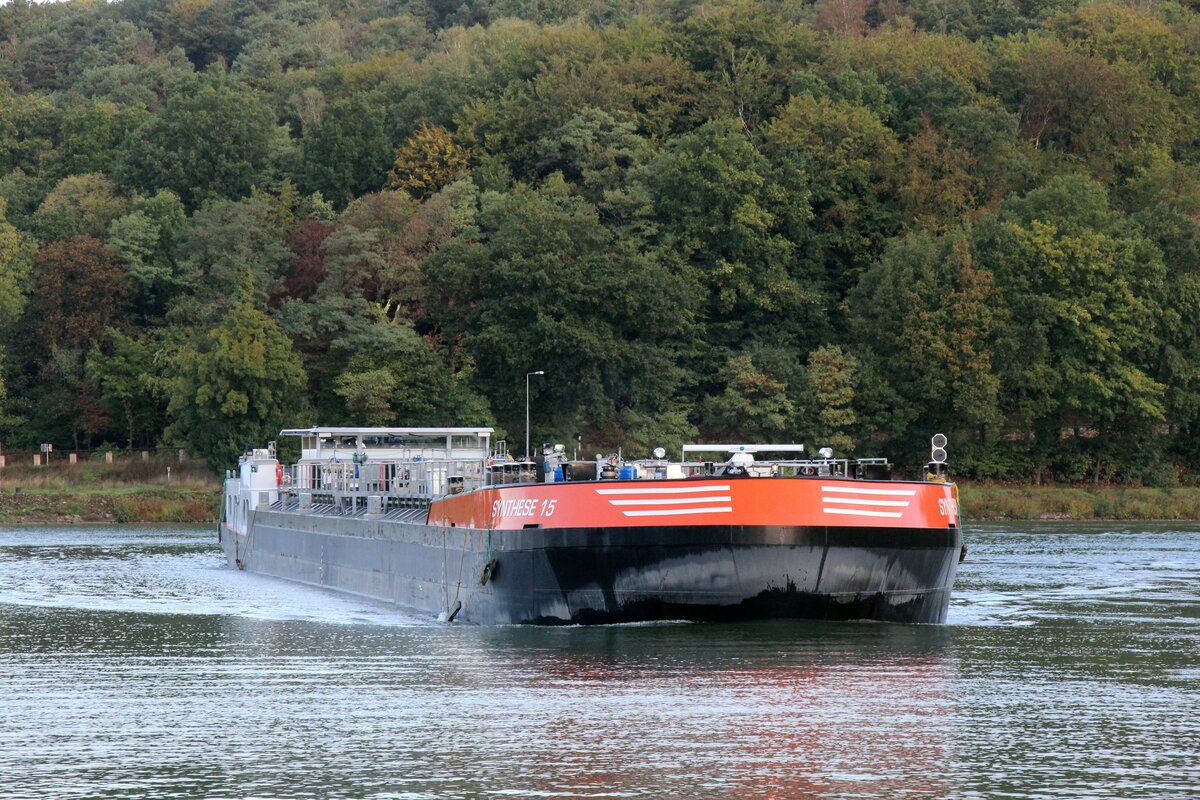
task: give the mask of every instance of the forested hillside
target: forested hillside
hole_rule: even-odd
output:
[[[123,0],[0,7],[0,310],[4,379],[2,443],[7,447],[185,446],[223,468],[247,442],[271,439],[280,427],[313,424],[496,424],[522,440],[526,372],[545,370],[532,380],[533,438],[635,453],[696,438],[796,441],[919,462],[934,431],[949,433],[956,472],[981,477],[1175,483],[1200,469],[1200,3],[1144,0],[1130,5],[1059,0],[640,0]]]

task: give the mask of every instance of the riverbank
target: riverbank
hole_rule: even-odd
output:
[[[40,467],[10,464],[0,471],[0,524],[98,523],[215,523],[219,511],[221,483],[200,461],[179,462],[177,458],[156,458],[124,457],[111,462],[89,461],[73,464],[59,462]]]
[[[1200,487],[1180,487],[1164,489],[1141,487],[1060,487],[959,483],[960,503],[964,519],[968,521],[999,520],[1027,520],[1200,521]]]
[[[158,479],[140,482],[114,469],[103,470],[81,468],[73,474],[44,472],[21,475],[9,473],[0,478],[0,524],[100,523],[216,523],[220,502],[220,482],[204,472],[187,473],[170,483]],[[1200,487],[1161,489],[1141,487],[1055,487],[960,483],[960,501],[965,521],[1028,520],[1200,521]]]
[[[0,490],[0,524],[103,523],[183,523],[204,524],[215,523],[219,509],[220,488],[149,486],[111,488],[16,491],[12,489]]]

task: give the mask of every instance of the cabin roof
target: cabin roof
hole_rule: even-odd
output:
[[[341,427],[317,427],[302,429],[284,429],[279,433],[283,436],[318,436],[322,435],[341,436],[428,436],[463,435],[490,436],[495,430],[490,427]]]

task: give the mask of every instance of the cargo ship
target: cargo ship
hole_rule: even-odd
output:
[[[921,480],[893,480],[893,466],[884,459],[837,459],[826,447],[810,459],[799,444],[685,444],[678,462],[658,448],[651,459],[627,460],[617,454],[585,460],[568,457],[562,445],[545,446],[540,458],[512,458],[490,428],[372,428],[316,427],[280,432],[299,439],[300,458],[294,465],[281,464],[274,444],[247,452],[225,478],[219,537],[230,566],[385,601],[443,620],[484,624],[596,624],[661,620],[726,621],[784,617],[917,623],[944,623],[963,542],[956,492],[946,473],[944,437],[937,437]]]

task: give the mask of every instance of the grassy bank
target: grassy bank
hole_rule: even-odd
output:
[[[981,483],[959,483],[962,514],[966,520],[1161,520],[1200,521],[1200,488],[1188,487],[1161,489],[1138,487],[1102,487],[1098,488],[1027,486]]]
[[[100,522],[137,523],[211,523],[216,521],[220,500],[220,482],[203,464],[162,459],[136,459],[119,459],[112,464],[91,461],[72,465],[63,463],[40,467],[28,465],[9,465],[0,471],[0,524]]]
[[[115,463],[87,462],[71,465],[63,463],[37,468],[30,465],[11,465],[0,471],[0,524],[96,522],[141,523],[214,523],[219,512],[221,480],[196,461],[118,459]],[[1062,487],[960,482],[959,489],[964,518],[968,521],[993,520],[1156,520],[1200,521],[1200,487],[1161,489],[1138,487]]]

